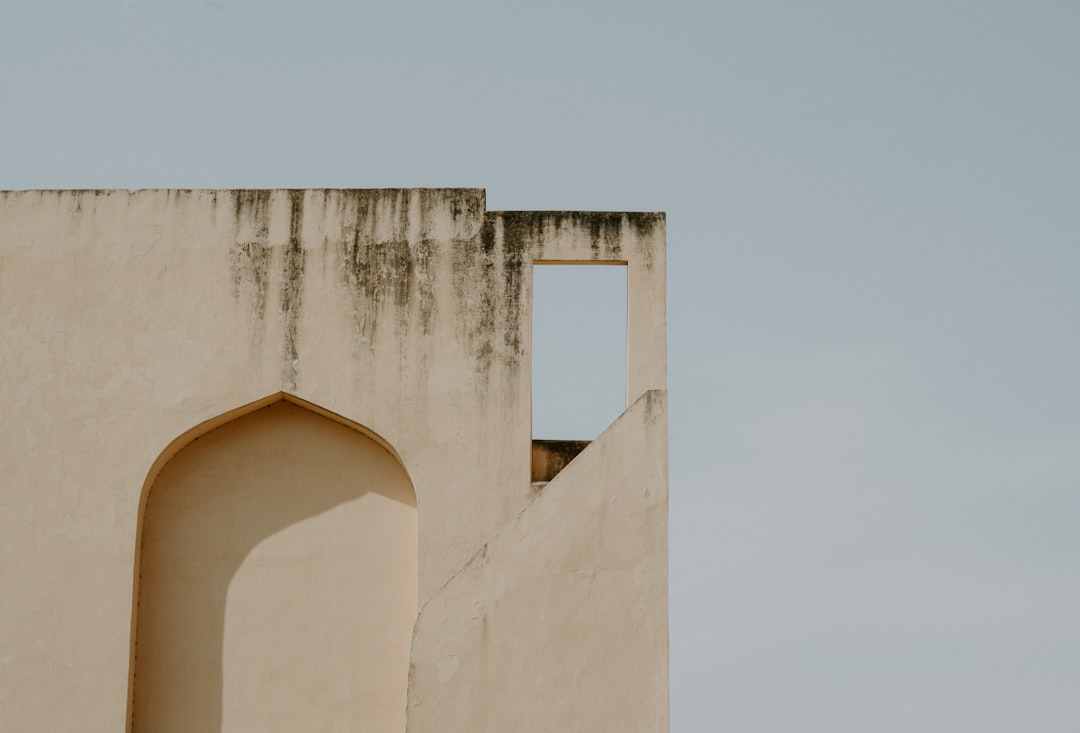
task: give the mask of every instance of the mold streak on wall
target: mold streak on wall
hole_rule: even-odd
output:
[[[289,191],[290,206],[289,229],[289,239],[284,254],[284,266],[281,303],[281,308],[284,319],[283,372],[282,383],[290,390],[295,390],[297,386],[297,367],[299,359],[298,346],[298,326],[303,294],[303,289],[305,254],[301,240],[302,234],[304,203],[304,191]]]

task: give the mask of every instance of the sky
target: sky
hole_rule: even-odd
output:
[[[0,0],[0,188],[291,187],[486,187],[489,209],[666,210],[669,281],[671,730],[675,733],[1051,732],[1080,730],[1080,184],[1080,2],[1071,1],[633,2],[278,2],[271,0]],[[553,341],[548,364],[579,363],[572,400],[543,429],[589,438],[615,415],[591,397],[626,358],[610,326]],[[620,322],[625,280],[612,277],[594,289],[565,285],[564,293]]]

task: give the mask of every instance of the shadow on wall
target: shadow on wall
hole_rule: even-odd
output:
[[[135,733],[360,729],[379,733],[404,732],[410,643],[416,613],[417,531],[415,492],[402,464],[371,437],[289,402],[280,401],[218,427],[187,445],[165,465],[149,491],[143,521],[135,644],[132,729]]]

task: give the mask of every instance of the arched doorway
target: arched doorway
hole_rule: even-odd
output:
[[[157,474],[146,498],[142,522],[135,625],[132,727],[134,733],[341,730],[404,732],[410,640],[416,613],[417,531],[415,493],[404,467],[390,452],[369,435],[289,401],[281,400],[210,430],[181,449]]]

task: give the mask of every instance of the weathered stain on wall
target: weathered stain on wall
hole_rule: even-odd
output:
[[[382,326],[407,337],[410,324],[409,307],[416,299],[422,315],[420,320],[425,333],[430,333],[434,317],[434,295],[431,289],[432,243],[410,238],[409,214],[411,202],[409,192],[395,191],[389,202],[389,232],[380,232],[378,226],[380,199],[375,192],[361,191],[341,200],[341,234],[337,244],[341,265],[341,273],[349,292],[358,343],[370,350],[374,349]],[[421,215],[424,215],[424,202],[420,202]],[[390,317],[383,315],[389,310]]]
[[[237,301],[242,297],[248,298],[251,308],[260,320],[265,317],[266,298],[269,285],[269,270],[271,251],[265,242],[248,241],[246,242],[235,242],[230,248],[230,260],[232,268],[233,296]]]
[[[270,270],[272,258],[272,249],[268,243],[270,190],[237,190],[230,192],[233,205],[233,240],[229,250],[234,300],[246,299],[253,316],[250,329],[253,354],[257,360],[262,354],[265,331],[266,304],[270,283]],[[214,195],[213,201],[216,208],[218,198]]]
[[[469,348],[482,382],[487,382],[497,363],[514,372],[520,368],[525,353],[521,338],[524,315],[523,302],[526,267],[532,266],[523,242],[505,235],[494,218],[484,216],[478,239],[466,242],[455,242],[453,250],[453,281],[457,302],[457,324],[459,334]]]
[[[348,297],[357,353],[385,355],[410,343],[410,329],[417,327],[422,335],[431,336],[440,319],[453,319],[454,329],[475,361],[475,372],[481,385],[489,379],[496,364],[511,370],[519,369],[526,352],[522,342],[526,277],[532,261],[530,241],[518,227],[502,224],[500,218],[483,213],[482,197],[469,192],[448,197],[455,228],[470,236],[453,238],[447,263],[442,259],[446,249],[430,234],[447,192],[419,190],[357,190],[322,192],[322,211],[332,213],[333,224],[326,220],[318,248],[324,260],[331,253]],[[303,299],[304,269],[308,251],[316,248],[304,226],[305,198],[316,194],[288,190],[289,232],[286,243],[270,242],[275,191],[233,191],[236,239],[230,247],[234,299],[246,298],[252,311],[255,348],[260,350],[273,262],[280,258],[280,287],[277,295],[283,319],[282,375],[285,386],[295,388],[302,359],[301,335],[297,331]],[[442,267],[449,266],[454,284],[448,312],[441,312],[435,285]],[[608,230],[598,230],[609,241],[613,235]]]
[[[563,211],[504,211],[488,214],[500,220],[508,236],[522,243],[536,261],[561,261],[570,259],[577,262],[609,262],[626,263],[629,258],[625,251],[627,245],[634,245],[636,254],[647,257],[651,252],[651,243],[664,222],[664,214],[657,212],[585,212]],[[567,248],[572,249],[573,257],[567,258]],[[587,249],[580,245],[588,242]]]
[[[299,357],[297,341],[301,305],[302,307],[305,254],[301,239],[304,207],[304,191],[290,190],[289,195],[290,206],[289,225],[289,239],[284,252],[281,305],[281,310],[284,320],[284,340],[282,354],[283,383],[289,390],[295,390],[297,385],[297,368]]]

